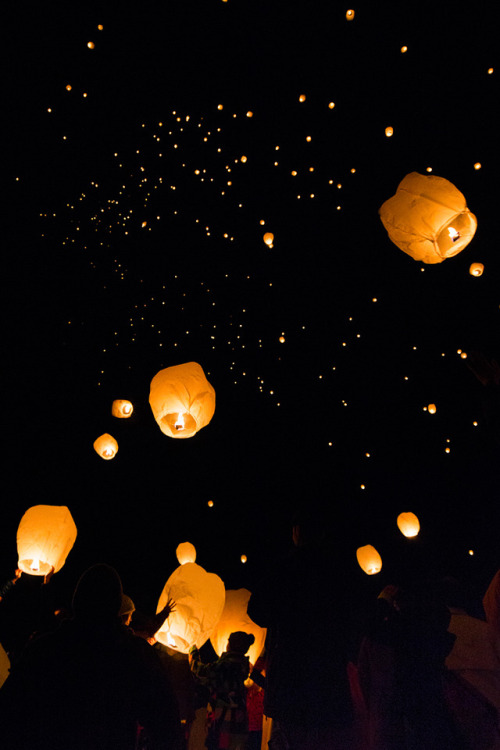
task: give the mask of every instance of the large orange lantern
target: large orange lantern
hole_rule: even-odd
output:
[[[175,609],[169,615],[155,636],[159,642],[181,653],[188,654],[192,646],[199,648],[208,640],[222,615],[225,601],[225,589],[223,581],[216,574],[210,573],[194,562],[184,562],[172,573],[165,585],[158,602],[157,613],[162,611],[170,598],[175,602]]]
[[[371,545],[365,545],[365,546],[358,548],[356,554],[358,563],[364,572],[369,575],[373,575],[379,573],[382,567],[382,560],[380,555],[376,549]]]
[[[128,400],[120,399],[115,399],[112,404],[112,415],[118,418],[129,418],[133,411],[133,407],[132,403]]]
[[[215,390],[208,381],[201,366],[193,361],[185,364],[168,367],[157,373],[151,382],[149,401],[155,419],[164,434],[176,438],[187,438],[194,435],[211,421],[215,411]]]
[[[77,531],[76,526],[69,510],[66,506],[37,505],[28,509],[21,519],[17,533],[18,568],[29,575],[45,576],[51,572],[58,572],[63,566],[69,553],[73,546],[76,539]]]
[[[250,663],[255,664],[263,649],[267,630],[254,623],[246,612],[251,593],[248,589],[226,590],[225,605],[221,617],[210,638],[212,646],[220,657],[226,650],[230,633],[242,631],[254,635],[255,639],[248,652]]]
[[[418,535],[420,529],[420,525],[418,517],[414,513],[410,512],[405,512],[400,514],[397,519],[397,525],[399,529],[404,536],[409,538],[414,537]]]
[[[118,443],[110,434],[106,433],[95,440],[93,446],[96,452],[105,460],[109,460],[114,458],[118,450]]]
[[[444,178],[433,175],[423,175],[413,171],[405,177],[399,185],[394,196],[383,203],[379,210],[380,217],[392,242],[398,247],[416,260],[429,264],[435,264],[455,255],[465,248],[473,237],[477,227],[477,220],[467,207],[464,195],[450,182]]]

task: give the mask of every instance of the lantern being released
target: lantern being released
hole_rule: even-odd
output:
[[[194,563],[196,560],[196,549],[192,543],[188,542],[183,543],[179,544],[176,550],[176,556],[178,561],[180,565],[190,562]]]
[[[383,203],[379,210],[380,217],[393,243],[416,260],[429,264],[435,264],[455,255],[466,247],[474,235],[477,225],[476,217],[468,210],[464,195],[450,182],[444,178],[432,175],[422,175],[413,171],[405,177],[399,185],[395,195]]]
[[[364,572],[369,575],[373,575],[379,573],[382,567],[382,560],[380,555],[372,545],[365,545],[365,546],[358,548],[356,554],[358,563]]]
[[[248,652],[250,663],[255,664],[263,649],[267,631],[253,622],[246,612],[251,592],[245,588],[236,590],[227,590],[225,606],[221,617],[210,639],[212,645],[219,657],[227,648],[228,640],[231,633],[241,631],[254,635],[255,639]]]
[[[158,602],[157,613],[162,611],[170,598],[175,602],[175,607],[163,624],[155,636],[159,642],[181,653],[188,654],[192,646],[199,648],[207,641],[218,622],[224,609],[225,597],[225,587],[219,576],[208,572],[194,562],[185,562],[174,571],[167,581]]]
[[[133,406],[130,401],[121,399],[113,400],[112,407],[112,415],[118,418],[129,418],[133,411]]]
[[[109,460],[115,457],[118,450],[118,444],[116,440],[109,434],[106,433],[97,438],[93,445],[96,452],[105,460]]]
[[[210,422],[215,411],[215,390],[206,378],[201,366],[193,361],[185,364],[168,367],[157,373],[151,382],[149,401],[155,419],[163,433],[173,438],[187,438],[193,436]]]
[[[399,529],[404,536],[408,538],[414,537],[418,535],[420,529],[420,525],[418,517],[414,513],[410,512],[405,512],[400,514],[397,519],[397,525]]]
[[[28,509],[21,519],[17,532],[18,568],[24,572],[33,575],[44,576],[52,571],[57,572],[63,567],[67,557],[75,542],[77,533],[76,526],[69,510],[66,506],[37,505]]]

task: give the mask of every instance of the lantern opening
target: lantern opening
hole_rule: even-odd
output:
[[[459,253],[469,242],[475,230],[475,221],[471,216],[470,212],[467,211],[453,218],[452,222],[443,228],[439,233],[436,240],[440,255],[444,257],[451,257]]]
[[[187,437],[196,433],[197,429],[197,424],[195,419],[188,413],[176,412],[170,414],[166,414],[161,420],[170,430],[171,432],[178,433],[183,433],[183,437]]]
[[[23,571],[23,573],[34,576],[46,576],[51,572],[52,566],[40,558],[28,558],[26,559],[19,559],[18,564],[19,569]]]

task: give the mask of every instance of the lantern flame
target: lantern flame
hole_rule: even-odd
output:
[[[132,410],[131,405],[127,404],[126,403],[123,407],[123,411],[125,414],[129,414],[131,411]]]
[[[454,242],[455,242],[460,238],[460,234],[457,230],[452,227],[448,227],[447,229],[450,239]]]
[[[113,451],[111,448],[107,448],[103,451],[103,455],[107,457],[109,457],[113,456]]]
[[[33,559],[30,566],[30,570],[34,572],[38,572],[40,568],[40,560],[38,559]]]
[[[183,414],[179,413],[176,421],[174,425],[175,429],[178,431],[184,430],[185,427],[184,416]]]

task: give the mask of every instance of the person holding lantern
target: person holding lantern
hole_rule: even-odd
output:
[[[32,641],[7,679],[0,693],[0,736],[5,747],[11,750],[108,750],[135,750],[139,725],[147,731],[149,750],[178,750],[180,745],[178,707],[173,691],[154,651],[120,622],[119,612],[122,601],[122,584],[117,572],[109,566],[101,564],[93,566],[82,575],[76,587],[72,601],[73,618],[62,623],[58,630]]]
[[[207,740],[209,750],[218,750],[223,747],[229,750],[245,750],[248,733],[248,722],[245,680],[249,677],[250,667],[247,652],[255,639],[254,635],[240,631],[230,634],[227,649],[216,662],[205,664],[201,661],[199,651],[193,646],[189,656],[191,669],[197,679],[210,690],[210,702],[213,708],[213,720]]]

